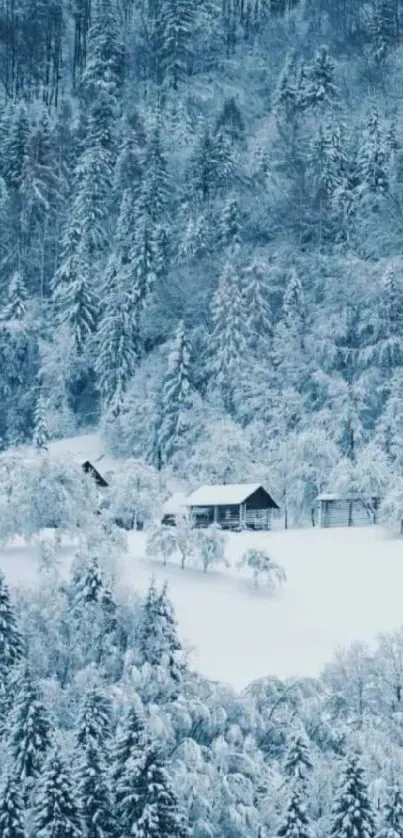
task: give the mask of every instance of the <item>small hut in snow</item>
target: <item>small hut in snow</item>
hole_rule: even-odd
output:
[[[356,526],[361,527],[377,524],[377,514],[380,503],[380,498],[374,497],[365,499],[358,497],[346,497],[339,494],[322,494],[317,497],[318,511],[318,521],[319,527],[327,528],[332,527],[349,527]]]
[[[185,499],[185,506],[191,513],[196,527],[205,527],[215,523],[219,525],[224,529],[241,529],[270,530],[272,513],[280,508],[265,488],[260,484],[255,484],[238,484],[206,485],[201,487]]]

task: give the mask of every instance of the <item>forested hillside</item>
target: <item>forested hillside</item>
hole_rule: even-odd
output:
[[[403,126],[401,94],[403,6],[397,0],[74,0],[0,0],[0,286],[0,434],[3,448],[33,439],[42,447],[48,439],[100,423],[114,452],[143,458],[159,468],[168,465],[190,481],[269,478],[281,504],[301,516],[324,485],[359,485],[377,495],[391,488],[390,508],[402,507],[403,427]]]

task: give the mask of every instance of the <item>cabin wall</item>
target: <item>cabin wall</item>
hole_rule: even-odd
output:
[[[319,516],[319,526],[323,528],[331,527],[368,526],[374,523],[372,513],[361,500],[342,500],[336,500],[320,501]]]

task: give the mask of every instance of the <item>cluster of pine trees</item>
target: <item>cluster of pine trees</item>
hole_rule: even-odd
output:
[[[403,181],[403,128],[398,110],[402,12],[400,0],[348,0],[344,2],[283,0],[84,0],[20,1],[0,3],[2,113],[0,117],[0,399],[0,436],[3,447],[34,439],[41,448],[49,439],[101,421],[112,446],[126,455],[141,456],[160,468],[169,464],[198,482],[207,463],[210,478],[226,479],[233,446],[244,478],[260,462],[273,469],[274,452],[295,452],[292,464],[278,454],[275,465],[277,494],[288,495],[287,474],[304,463],[311,433],[318,442],[318,458],[307,470],[327,476],[340,460],[347,470],[372,443],[395,475],[401,474],[403,271],[401,256]],[[224,449],[216,464],[217,443]],[[293,505],[310,506],[305,497]]]

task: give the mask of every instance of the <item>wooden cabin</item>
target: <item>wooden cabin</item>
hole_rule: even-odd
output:
[[[318,523],[319,527],[327,528],[332,527],[350,527],[355,526],[360,527],[373,525],[377,523],[377,514],[381,499],[374,497],[367,500],[357,497],[347,497],[337,494],[323,494],[317,497],[318,511]]]
[[[241,529],[264,530],[270,529],[273,510],[279,510],[278,505],[264,487],[259,484],[225,484],[221,485],[204,485],[186,498],[185,505],[193,517],[196,527],[206,527],[214,523],[218,524],[224,529],[230,529],[237,530]]]

